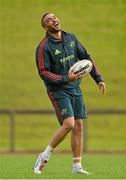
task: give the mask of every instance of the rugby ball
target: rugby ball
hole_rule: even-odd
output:
[[[87,59],[83,59],[85,60],[81,60],[77,62],[71,66],[69,72],[73,72],[75,74],[83,74],[81,75],[85,76],[92,70],[92,66],[93,66],[91,61]]]

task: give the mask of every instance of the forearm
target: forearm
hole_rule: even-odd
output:
[[[52,73],[48,71],[44,71],[44,72],[39,73],[40,76],[42,80],[43,80],[50,84],[54,85],[58,85],[65,84],[69,82],[69,78],[68,75],[64,76],[59,75]]]
[[[98,69],[95,64],[94,64],[92,60],[91,60],[93,65],[92,69],[90,73],[91,77],[94,79],[97,84],[102,81],[104,81],[104,80]]]

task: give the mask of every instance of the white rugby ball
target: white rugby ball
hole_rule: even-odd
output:
[[[85,60],[81,60],[77,62],[71,66],[69,72],[71,72],[71,71],[75,73],[73,74],[83,74],[83,76],[85,76],[92,70],[92,66],[93,66],[91,61],[87,59],[83,59]]]

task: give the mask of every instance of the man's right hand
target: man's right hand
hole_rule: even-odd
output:
[[[84,78],[83,77],[83,74],[82,73],[76,74],[75,75],[73,71],[72,71],[68,73],[68,78],[69,76],[70,81],[74,81],[80,79]]]

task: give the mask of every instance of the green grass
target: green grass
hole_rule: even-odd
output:
[[[42,14],[47,11],[52,11],[61,19],[62,27],[65,31],[69,31],[75,33],[77,36],[86,47],[100,69],[104,77],[107,84],[107,95],[103,98],[99,96],[97,87],[90,77],[85,78],[82,83],[82,89],[86,99],[89,108],[124,108],[126,102],[124,97],[126,86],[126,74],[125,76],[126,63],[125,59],[126,55],[126,11],[126,2],[123,0],[94,0],[92,5],[92,1],[83,0],[47,0],[49,1],[41,0],[19,0],[21,1],[13,0],[0,0],[1,5],[0,10],[1,15],[0,18],[1,25],[0,32],[0,52],[0,91],[1,97],[0,104],[0,108],[52,108],[51,104],[46,94],[45,88],[37,73],[35,62],[35,49],[39,42],[44,37],[44,32],[40,25],[40,19]]]
[[[87,109],[108,109],[125,108],[126,102],[125,94],[126,84],[126,59],[126,20],[126,0],[70,0],[36,0],[0,0],[0,108],[43,108],[52,109],[51,103],[46,93],[45,87],[38,75],[35,63],[35,48],[44,36],[44,32],[40,25],[40,19],[42,14],[48,11],[52,11],[60,18],[63,30],[73,32],[84,45],[94,60],[96,64],[100,69],[105,79],[107,86],[107,93],[105,97],[100,96],[98,88],[94,81],[88,76],[82,80],[81,86]],[[112,116],[90,116],[88,122],[88,143],[87,145],[88,149],[101,149],[126,150],[126,135],[125,131],[126,123],[126,116],[114,115]],[[15,143],[16,149],[28,150],[29,149],[43,149],[48,143],[55,130],[59,127],[55,116],[45,117],[47,116],[16,116]],[[7,116],[0,116],[0,144],[0,149],[5,150],[9,149],[9,120]],[[59,149],[70,149],[69,136],[59,147]]]
[[[44,173],[39,176],[37,176],[32,173],[32,169],[33,165],[34,164],[36,159],[36,155],[27,155],[15,156],[11,155],[13,156],[6,156],[0,157],[0,166],[1,164],[0,173],[0,178],[3,179],[126,179],[126,173],[125,175],[126,169],[126,165],[125,167],[126,161],[126,156],[118,156],[98,155],[85,155],[82,162],[83,166],[85,166],[87,170],[91,172],[92,174],[93,175],[76,174],[72,174],[71,171],[71,167],[72,159],[71,155],[53,155],[50,160],[47,167],[46,167],[43,172]]]

